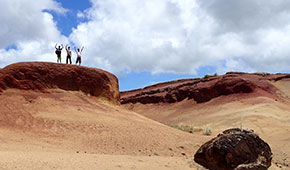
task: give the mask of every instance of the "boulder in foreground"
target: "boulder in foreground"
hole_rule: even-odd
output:
[[[203,166],[211,170],[264,170],[268,169],[271,165],[272,156],[271,149],[268,144],[261,139],[258,135],[254,133],[250,130],[243,130],[236,128],[232,129],[226,130],[220,134],[215,138],[202,145],[196,153],[194,157],[194,161]]]

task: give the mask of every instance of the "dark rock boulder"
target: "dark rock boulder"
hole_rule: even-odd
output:
[[[268,144],[261,139],[258,135],[254,133],[250,130],[242,130],[237,128],[227,130],[220,134],[215,138],[209,141],[202,145],[196,153],[194,157],[194,161],[203,166],[211,170],[264,170],[268,169],[271,165],[272,156],[271,149]]]

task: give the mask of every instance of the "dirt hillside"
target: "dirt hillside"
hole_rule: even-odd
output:
[[[120,101],[117,78],[113,75],[101,70],[79,66],[50,63],[18,63],[6,67],[0,70],[0,154],[0,169],[102,169],[190,169],[193,155],[196,150],[208,137],[183,132],[144,117],[136,113],[123,108],[119,105]]]
[[[252,129],[260,135],[262,139],[269,143],[274,153],[274,162],[272,168],[290,169],[290,148],[290,74],[277,74],[273,75],[262,73],[253,74],[239,73],[229,73],[221,76],[212,76],[200,79],[186,79],[162,83],[136,90],[124,92],[121,92],[121,102],[123,107],[164,124],[180,128],[185,127],[191,127],[194,134],[201,134],[203,129],[208,128],[212,130],[214,136],[226,129],[235,127],[239,127]]]

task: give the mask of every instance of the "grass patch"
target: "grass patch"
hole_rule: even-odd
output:
[[[208,74],[204,75],[203,79],[204,79],[211,77],[215,77],[219,75],[216,73],[212,75]]]
[[[202,132],[204,131],[204,128],[199,127],[195,127],[192,125],[184,125],[183,123],[179,123],[178,125],[169,124],[168,126],[172,127],[173,128],[184,131],[189,133]],[[210,135],[211,133],[211,128],[210,130]]]
[[[169,126],[174,128],[180,130],[187,132],[192,133],[196,130],[195,129],[194,127],[189,125],[185,125],[181,123],[177,125],[169,125]]]
[[[207,125],[203,127],[203,135],[205,135],[210,136],[212,133],[211,127],[208,125]]]

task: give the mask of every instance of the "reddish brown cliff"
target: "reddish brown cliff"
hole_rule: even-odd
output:
[[[10,65],[0,70],[0,93],[9,88],[15,88],[25,90],[34,90],[44,92],[48,92],[47,89],[59,88],[60,89],[74,91],[81,91],[90,95],[105,98],[114,103],[120,103],[120,97],[118,85],[118,79],[112,74],[102,70],[93,68],[89,68],[81,66],[60,64],[55,63],[41,62],[28,62],[26,63],[18,63]]]
[[[271,81],[277,81],[285,78],[289,78],[290,74],[277,74],[273,75],[267,74],[253,74],[237,73],[231,72],[221,76],[213,76],[206,78],[198,79],[186,79],[169,82],[162,83],[146,87],[145,88],[131,91],[121,92],[121,104],[131,103],[135,103],[139,102],[144,104],[153,103],[172,103],[181,101],[185,99],[193,100],[199,103],[203,103],[220,96],[242,93],[263,95],[275,97],[277,89],[271,83]]]

